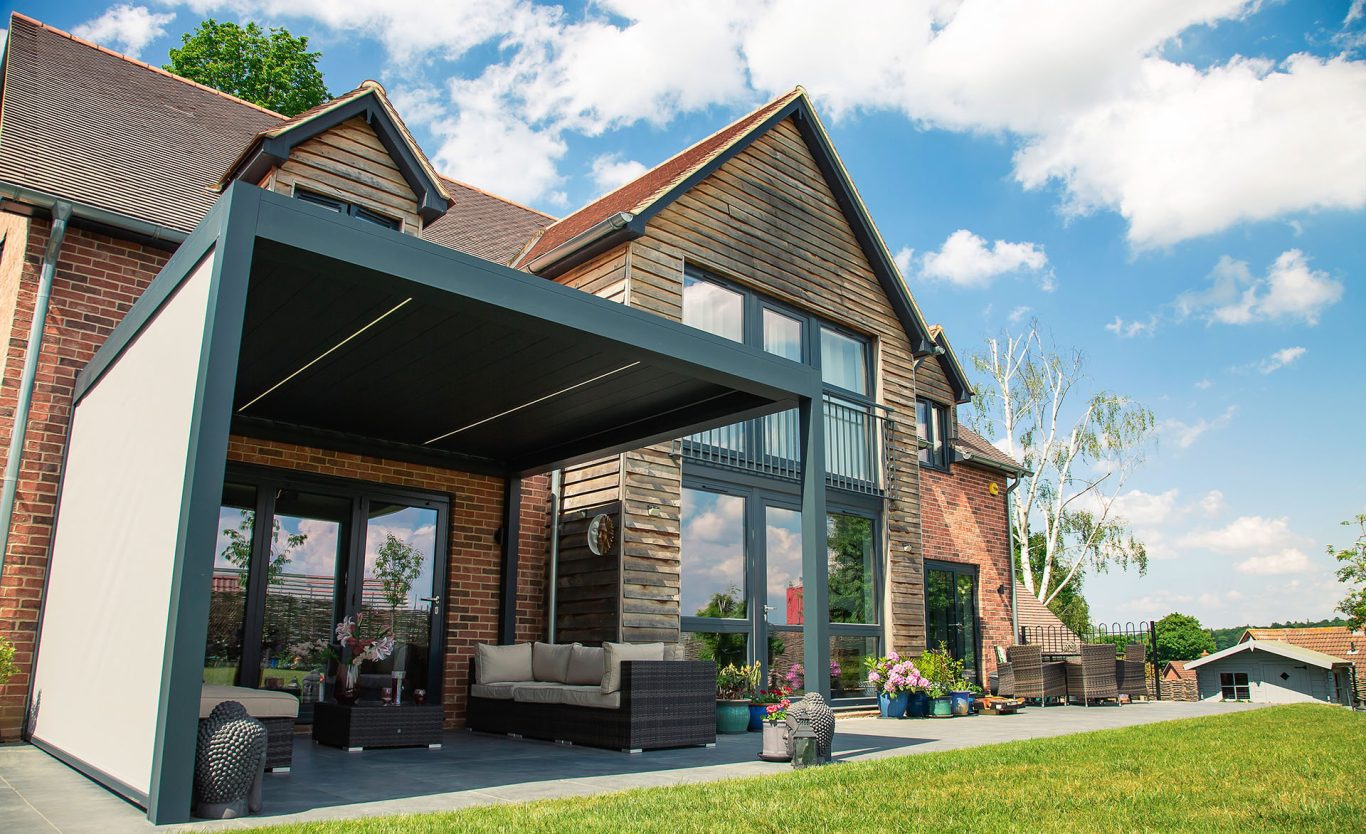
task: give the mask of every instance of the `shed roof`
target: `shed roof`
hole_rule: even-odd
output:
[[[1292,660],[1326,669],[1350,665],[1348,662],[1317,651],[1281,641],[1261,641],[1253,639],[1186,663],[1186,669],[1193,669],[1244,652],[1264,651]]]
[[[1260,641],[1281,641],[1317,651],[1344,660],[1366,660],[1366,633],[1359,631],[1355,632],[1345,626],[1328,627],[1288,628],[1248,628],[1240,638],[1240,643],[1254,639]]]

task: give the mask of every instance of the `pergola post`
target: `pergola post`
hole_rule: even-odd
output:
[[[498,642],[505,645],[515,642],[519,545],[520,533],[520,511],[522,500],[522,479],[510,474],[505,480],[501,547],[502,551],[500,578],[500,598]]]
[[[802,474],[802,503],[801,507],[804,662],[805,671],[804,680],[806,692],[819,692],[828,702],[830,698],[829,650],[828,560],[826,542],[826,486],[824,401],[822,394],[801,399],[799,410]]]

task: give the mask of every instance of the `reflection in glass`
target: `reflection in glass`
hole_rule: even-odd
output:
[[[865,342],[826,327],[821,327],[821,363],[823,382],[866,396],[868,386],[868,368]]]
[[[747,616],[745,571],[745,499],[740,496],[728,495],[692,488],[683,488],[682,493],[681,545],[681,609],[684,616],[715,617],[742,619]]]
[[[345,555],[352,503],[348,498],[311,494],[285,489],[276,498],[274,522],[266,570],[267,578],[261,652],[260,686],[268,687],[292,687],[320,664],[308,643],[319,640],[332,641],[336,620],[336,582]]]
[[[775,625],[799,625],[803,623],[803,593],[801,577],[801,512],[769,505],[765,509],[766,522],[765,539],[766,550],[768,623]]]
[[[392,656],[384,661],[364,664],[361,674],[403,673],[403,703],[409,702],[408,694],[415,688],[428,688],[426,665],[430,640],[434,567],[438,516],[436,510],[375,501],[370,504],[365,547],[365,570],[361,609],[375,625],[392,627],[397,645]]]
[[[972,573],[931,567],[926,571],[927,645],[934,647],[944,644],[952,656],[964,662],[965,673],[969,680],[975,680],[978,666],[976,657],[977,643],[976,581]]]
[[[828,515],[827,534],[830,620],[837,623],[876,623],[877,619],[872,520],[865,517],[834,513]]]
[[[946,410],[943,406],[922,398],[916,402],[917,436],[920,440],[928,441],[928,445],[919,449],[918,457],[920,462],[942,468],[947,467],[946,424]]]
[[[927,572],[926,593],[927,625],[927,645],[932,648],[945,643],[953,653],[956,641],[950,639],[957,636],[951,634],[950,625],[954,611],[954,596],[953,575],[946,571],[932,569]]]
[[[804,669],[803,665],[804,647],[804,633],[799,630],[770,630],[768,663],[769,675],[769,685],[776,688],[784,687],[792,690],[795,695],[804,692]]]
[[[963,661],[966,674],[969,680],[975,680],[977,665],[976,649],[977,645],[976,628],[977,619],[976,608],[975,579],[971,574],[958,574],[956,578],[960,625],[959,632],[959,659]]]
[[[744,665],[748,663],[748,635],[743,633],[698,632],[683,632],[683,650],[685,659],[696,660],[713,660],[719,668],[729,664]]]
[[[763,340],[763,349],[772,354],[798,362],[802,362],[802,323],[796,319],[765,307],[762,312]]]
[[[684,280],[683,303],[683,323],[738,342],[744,342],[743,314],[744,302],[743,295],[719,284],[686,274]]]
[[[208,684],[235,685],[242,653],[246,595],[255,517],[256,490],[250,486],[228,483],[225,487],[220,511],[213,572],[203,680]]]
[[[835,635],[830,637],[831,698],[871,697],[876,694],[867,680],[867,672],[863,664],[863,658],[880,654],[878,636]]]

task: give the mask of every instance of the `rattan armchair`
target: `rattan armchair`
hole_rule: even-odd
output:
[[[1121,695],[1128,695],[1132,699],[1138,697],[1149,697],[1146,673],[1145,650],[1142,644],[1132,643],[1126,646],[1124,658],[1115,660],[1115,667],[1117,691]]]
[[[1118,691],[1116,683],[1115,648],[1113,644],[1085,644],[1080,647],[1081,654],[1080,659],[1066,662],[1066,676],[1069,701],[1077,698],[1088,707],[1093,700],[1118,699]]]
[[[1018,698],[1031,698],[1040,700],[1045,705],[1048,698],[1065,698],[1068,693],[1066,675],[1063,663],[1055,662],[1043,663],[1040,647],[1035,645],[1018,645],[1007,648],[1008,665],[1011,682],[1011,695]],[[999,679],[1004,681],[1007,674],[1003,667]]]

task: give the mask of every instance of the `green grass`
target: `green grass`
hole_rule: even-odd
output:
[[[1366,753],[1366,715],[1325,706],[1293,705],[1233,714],[954,751],[847,764],[753,778],[439,813],[269,828],[269,832],[517,832],[834,832],[1234,831],[1355,832],[1366,831],[1366,795],[1360,773]]]

